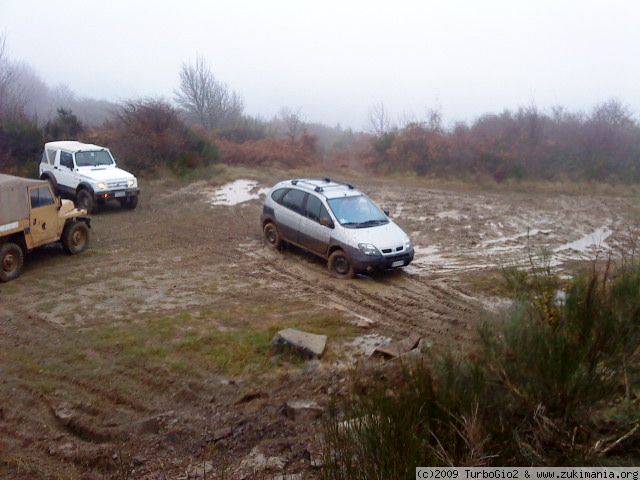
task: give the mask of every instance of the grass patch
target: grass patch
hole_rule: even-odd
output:
[[[640,449],[640,265],[628,263],[615,270],[591,271],[564,285],[565,301],[559,301],[554,293],[561,284],[549,270],[535,270],[526,275],[515,275],[508,279],[514,296],[514,305],[504,317],[492,319],[481,327],[477,350],[466,354],[446,352],[433,355],[429,362],[405,366],[398,370],[357,376],[352,394],[346,401],[334,404],[325,427],[325,479],[415,478],[415,467],[420,465],[467,466],[535,465],[540,466],[585,465],[637,465]]]
[[[130,365],[161,367],[177,372],[196,369],[211,370],[229,375],[259,374],[280,366],[298,362],[296,358],[286,355],[278,355],[272,350],[271,341],[277,331],[286,328],[296,328],[313,333],[328,335],[332,339],[354,336],[357,332],[355,327],[344,319],[342,312],[312,313],[298,305],[273,306],[261,304],[247,305],[239,304],[223,310],[188,313],[162,317],[150,317],[138,322],[113,326],[96,332],[95,346],[100,352],[112,354],[120,362]],[[328,352],[329,358],[334,354]]]

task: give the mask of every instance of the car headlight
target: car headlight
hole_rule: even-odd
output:
[[[365,243],[361,243],[357,245],[359,246],[358,247],[361,252],[366,255],[380,255],[380,253],[376,247],[374,245]]]
[[[128,181],[128,186],[129,188],[133,188],[135,185],[135,179],[131,179],[129,180]]]
[[[106,184],[103,182],[99,182],[97,185],[98,189],[103,190],[107,188]]]
[[[407,250],[411,248],[412,246],[411,240],[407,237],[404,242],[404,249]]]

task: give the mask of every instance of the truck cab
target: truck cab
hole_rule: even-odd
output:
[[[123,208],[132,209],[137,207],[139,192],[137,178],[130,173],[117,167],[116,162],[108,148],[96,145],[83,143],[75,141],[46,142],[39,168],[40,178],[49,182],[56,193],[67,198],[73,199],[79,207],[84,209],[91,213],[97,204],[102,204],[111,200],[117,200]]]

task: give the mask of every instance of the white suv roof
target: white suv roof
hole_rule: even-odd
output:
[[[76,141],[55,141],[53,142],[49,142],[45,144],[45,148],[59,149],[74,153],[77,152],[84,151],[107,150],[103,147],[92,144],[88,144]]]
[[[301,189],[322,194],[328,199],[349,196],[359,196],[363,194],[350,184],[345,184],[333,181],[329,177],[321,180],[313,179],[294,179],[281,182],[276,187],[284,187],[293,185]]]

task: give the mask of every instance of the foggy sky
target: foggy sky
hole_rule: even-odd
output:
[[[0,9],[0,31],[6,35],[10,57],[28,62],[50,86],[64,83],[79,95],[118,101],[141,96],[173,97],[181,64],[201,55],[209,62],[218,78],[243,95],[248,113],[269,119],[282,107],[300,108],[305,120],[363,128],[367,123],[367,112],[372,103],[383,102],[393,117],[425,118],[426,108],[441,108],[446,120],[472,120],[480,114],[534,103],[544,109],[560,103],[572,109],[588,110],[596,103],[615,96],[636,113],[640,112],[640,1],[537,0],[401,1],[235,1],[3,0]]]

